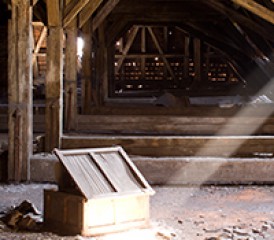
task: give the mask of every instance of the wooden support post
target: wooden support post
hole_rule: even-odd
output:
[[[49,24],[49,33],[47,41],[47,62],[46,85],[46,113],[45,120],[46,124],[45,145],[45,150],[49,152],[53,150],[55,147],[59,148],[61,144],[62,128],[63,97],[62,91],[63,89],[63,29],[61,25],[61,11],[59,3],[59,0],[47,0],[47,4]]]
[[[189,79],[189,59],[190,51],[189,46],[190,42],[190,38],[189,36],[185,36],[184,49],[184,79],[187,80]]]
[[[200,81],[201,81],[201,50],[201,43],[200,39],[194,38],[194,44],[193,42],[194,50],[194,71],[195,75],[194,78],[194,82],[196,83]]]
[[[29,0],[11,1],[12,7],[12,18],[9,22],[9,55],[8,59],[9,65],[9,134],[9,152],[8,177],[10,181],[26,181],[30,179],[30,157],[32,154],[32,128],[32,85],[32,53],[33,39],[31,26],[32,18],[32,8]]]
[[[97,67],[99,67],[97,75],[97,80],[99,84],[99,94],[100,92],[99,101],[99,105],[103,105],[105,100],[108,96],[108,61],[107,57],[108,53],[106,45],[105,32],[105,27],[103,23],[98,29],[98,36],[99,44],[98,55],[97,57],[99,62],[98,63]]]
[[[141,51],[144,55],[146,52],[146,28],[144,27],[142,27],[141,34]],[[141,59],[141,79],[144,80],[145,80],[145,71],[146,59],[147,58],[143,57]]]
[[[92,36],[91,21],[87,21],[85,25],[84,25],[82,29],[83,35],[84,45],[82,61],[82,83],[81,81],[82,88],[81,86],[82,94],[82,113],[87,115],[90,111],[92,103],[93,103],[98,106],[96,99],[96,91],[92,91],[92,44],[93,44],[92,40]]]
[[[77,21],[73,20],[70,25],[66,29],[66,34],[67,38],[66,38],[65,61],[65,98],[65,114],[64,118],[65,122],[65,130],[75,130],[76,126],[77,108],[77,34]]]

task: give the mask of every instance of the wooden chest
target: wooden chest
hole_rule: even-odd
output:
[[[149,222],[149,198],[154,192],[121,147],[113,147],[111,148],[103,148],[79,150],[67,150],[63,151],[55,150],[56,154],[64,166],[64,170],[60,174],[59,191],[45,190],[44,195],[44,217],[45,225],[48,230],[65,235],[69,235],[80,234],[84,236],[95,236],[134,228],[147,227]]]

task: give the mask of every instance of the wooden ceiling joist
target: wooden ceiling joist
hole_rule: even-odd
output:
[[[246,9],[254,14],[271,23],[272,24],[274,24],[274,11],[271,10],[267,8],[253,0],[232,0],[232,2]]]
[[[66,7],[65,12],[66,13],[64,18],[63,21],[63,27],[66,28],[75,18],[80,11],[90,2],[95,2],[92,0],[74,0]]]

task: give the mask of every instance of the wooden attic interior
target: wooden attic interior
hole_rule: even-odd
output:
[[[0,32],[2,43],[0,47],[0,60],[2,69],[0,94],[1,104],[0,113],[1,131],[9,131],[9,180],[25,180],[29,178],[29,159],[32,154],[33,131],[45,134],[43,150],[48,152],[57,147],[104,146],[111,143],[107,137],[99,143],[65,137],[64,134],[114,135],[155,136],[153,141],[157,142],[161,136],[270,135],[274,132],[271,104],[261,104],[259,108],[250,109],[245,115],[241,115],[242,110],[255,98],[263,96],[271,102],[273,98],[272,80],[274,71],[273,58],[274,36],[274,4],[271,0],[109,0],[2,0],[1,3]],[[82,38],[84,43],[82,57],[77,54],[77,38]],[[133,151],[127,141],[117,141],[124,144],[130,153],[144,148],[145,141]],[[221,131],[226,124],[233,125],[228,131]]]

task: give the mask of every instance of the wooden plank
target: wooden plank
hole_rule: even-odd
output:
[[[103,23],[106,18],[116,6],[120,1],[121,0],[108,0],[106,3],[96,15],[94,18],[92,28],[94,32],[102,23]]]
[[[249,0],[233,0],[231,1],[238,5],[246,9],[256,15],[267,21],[272,24],[274,24],[274,11],[271,10],[256,2],[257,1]]]
[[[87,4],[84,9],[83,8],[79,15],[79,28],[82,28],[91,18],[93,14],[99,7],[103,1],[104,0],[90,0]]]
[[[176,80],[176,77],[168,61],[164,56],[164,52],[161,47],[159,42],[151,27],[149,27],[147,28],[157,49],[158,49],[160,55],[163,60],[168,71],[173,79]]]
[[[71,1],[65,9],[65,15],[63,19],[63,27],[66,28],[76,17],[81,10],[85,8],[85,7],[90,1],[93,2],[95,1],[91,0],[84,0],[78,1],[80,0],[73,0],[75,1]]]
[[[32,8],[30,4],[30,0],[12,1],[12,18],[9,24],[9,57],[8,61],[9,67],[9,134],[9,152],[8,175],[9,180],[18,182],[21,181],[27,181],[30,177],[30,157],[32,154],[32,66],[31,62],[32,58],[32,33],[31,29],[32,15]]]
[[[50,151],[56,147],[60,147],[60,141],[62,133],[62,126],[63,98],[63,35],[63,29],[60,27],[49,27],[49,34],[47,44],[47,62],[46,85],[46,124],[45,145],[46,151]]]
[[[78,59],[77,54],[77,40],[78,34],[77,23],[76,19],[70,22],[70,26],[66,28],[66,34],[67,38],[66,38],[65,61],[65,87],[64,85],[65,93],[65,111],[64,122],[65,120],[64,128],[67,130],[71,130],[75,129],[76,124],[77,108],[77,63]]]
[[[91,111],[90,110],[92,104],[98,105],[96,101],[95,91],[92,91],[92,87],[95,88],[92,85],[92,46],[93,44],[92,39],[91,20],[86,22],[82,29],[83,35],[84,47],[83,51],[82,64],[82,79],[81,83],[82,87],[81,86],[82,96],[82,112],[83,114],[87,114]]]
[[[48,21],[48,25],[53,27],[53,26],[57,27],[58,25],[60,28],[61,24],[61,16],[60,5],[60,1],[58,0],[47,0],[47,9]]]
[[[209,137],[205,136],[203,137],[199,136],[195,137],[167,136],[116,136],[106,137],[108,136],[100,137],[101,136],[87,137],[64,137],[62,142],[64,149],[81,146],[81,148],[97,147],[104,147],[112,145],[122,145],[128,154],[136,155],[151,156],[197,156],[253,156],[254,152],[269,153],[273,153],[273,144],[274,140],[273,137],[253,136],[215,136]]]

